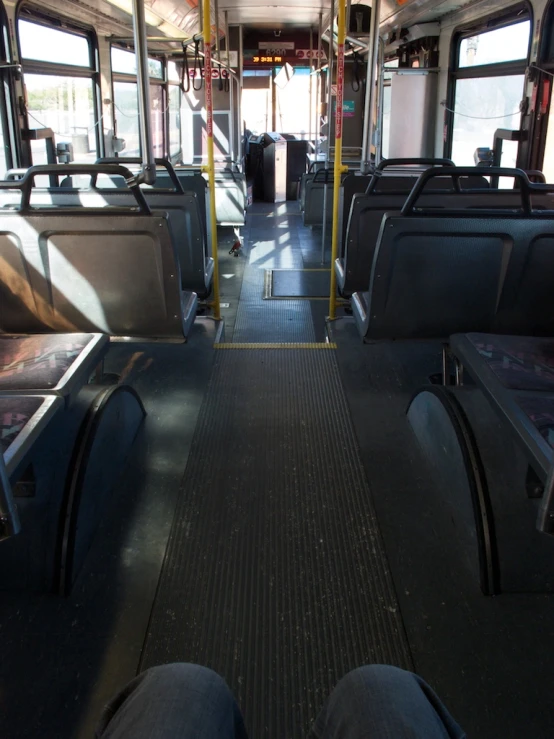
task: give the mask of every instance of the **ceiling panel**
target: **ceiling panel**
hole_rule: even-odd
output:
[[[317,25],[320,13],[327,15],[331,5],[330,0],[315,0],[311,2],[304,0],[279,0],[263,4],[263,0],[220,0],[219,7],[220,12],[228,10],[229,24],[241,23],[247,25],[262,24],[277,28],[287,25]]]
[[[472,4],[476,4],[475,0],[413,0],[401,6],[394,0],[382,0],[382,4],[380,16],[382,30],[387,30],[394,27],[406,27],[417,22],[425,22],[436,20],[445,15]]]

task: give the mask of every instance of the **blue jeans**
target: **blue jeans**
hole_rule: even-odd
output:
[[[177,663],[150,669],[136,677],[106,708],[96,735],[97,739],[248,739],[238,704],[223,679],[211,670],[195,665]],[[462,739],[466,735],[453,719],[431,688],[418,676],[391,666],[375,665],[357,669],[345,676],[338,684],[320,713],[309,735],[311,739]]]

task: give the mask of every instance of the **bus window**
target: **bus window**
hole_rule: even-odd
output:
[[[121,154],[122,158],[140,156],[138,94],[136,76],[136,59],[134,53],[112,46],[111,54],[116,130],[118,137],[125,140],[125,148]],[[164,157],[164,80],[163,65],[161,61],[157,59],[149,58],[150,94],[151,118],[154,155],[158,157]]]
[[[385,69],[383,73],[383,93],[382,102],[381,125],[381,156],[388,159],[389,153],[390,128],[391,106],[391,82],[393,73],[386,70],[398,68],[399,63],[398,59],[388,60],[384,65]]]
[[[180,129],[180,118],[181,96],[181,91],[179,86],[170,84],[168,90],[168,101],[169,105],[168,109],[169,117],[169,154],[171,158],[177,157],[181,152]]]
[[[245,69],[243,75],[242,108],[242,113],[247,129],[257,134],[272,130],[272,114],[271,69]]]
[[[309,92],[310,84],[310,67],[294,67],[294,74],[283,87],[277,86],[275,91],[276,105],[276,122],[278,131],[295,134],[300,138],[308,138],[310,126],[310,110],[309,106],[310,100]],[[315,110],[315,92],[313,96]]]
[[[454,73],[455,82],[452,133],[451,157],[457,165],[470,166],[474,164],[474,151],[482,146],[492,146],[495,131],[500,128],[519,130],[521,116],[519,109],[523,94],[531,25],[529,19],[482,33],[466,34],[458,41],[456,65]],[[502,166],[516,166],[518,148],[517,142],[504,142]]]
[[[30,129],[50,128],[54,131],[56,143],[72,143],[74,160],[78,162],[94,162],[97,157],[97,133],[95,123],[95,88],[93,60],[90,38],[85,35],[56,29],[20,18],[18,22],[19,43],[21,51],[27,100],[27,112]],[[45,140],[31,141],[31,152],[33,164],[47,163]],[[70,71],[72,66],[76,68],[74,74]]]

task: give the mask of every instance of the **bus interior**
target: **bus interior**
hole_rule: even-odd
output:
[[[552,737],[554,631],[554,1],[543,0],[277,0],[266,5],[245,0],[0,0],[0,714],[5,739],[92,737],[104,704],[134,676],[151,666],[175,662],[201,663],[222,675],[236,696],[252,739],[303,738],[336,682],[355,667],[378,662],[416,671],[434,688],[471,739]]]

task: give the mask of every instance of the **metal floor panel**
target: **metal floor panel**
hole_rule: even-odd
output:
[[[209,389],[204,400],[184,478],[147,639],[142,667],[179,660],[205,664],[224,676],[241,705],[251,737],[303,737],[333,686],[349,669],[375,661],[411,668],[411,659],[376,518],[340,380],[334,350],[260,348],[218,351]]]

